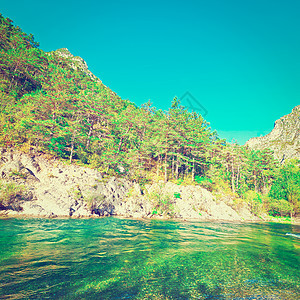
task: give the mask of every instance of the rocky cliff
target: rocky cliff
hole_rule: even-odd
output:
[[[235,208],[229,201],[217,199],[207,190],[198,186],[182,186],[170,182],[166,184],[162,182],[147,185],[142,188],[137,184],[130,182],[125,179],[112,177],[106,178],[98,171],[75,165],[69,165],[57,160],[48,158],[43,155],[30,153],[25,154],[14,150],[0,149],[0,215],[5,216],[68,217],[81,217],[116,216],[140,218],[171,218],[209,220],[230,220],[234,221],[255,220],[246,207]]]
[[[274,151],[275,158],[282,162],[294,158],[300,159],[300,104],[293,109],[291,113],[281,118],[275,122],[274,129],[270,133],[265,136],[252,138],[246,143],[250,148],[262,150],[268,148]]]

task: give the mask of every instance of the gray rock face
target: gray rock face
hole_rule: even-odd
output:
[[[64,165],[57,161],[49,161],[41,156],[23,154],[16,151],[6,151],[2,149],[1,153],[0,168],[0,176],[3,181],[13,183],[17,186],[21,185],[24,186],[26,191],[31,191],[33,196],[31,201],[20,200],[19,205],[22,209],[21,213],[28,215],[43,216],[70,216],[74,214],[78,216],[90,216],[91,214],[86,202],[83,197],[82,193],[90,194],[93,185],[98,184],[102,177],[100,173],[86,168],[79,168],[75,166]]]
[[[274,155],[276,159],[280,160],[282,162],[294,158],[300,159],[300,104],[293,109],[291,113],[281,118],[275,122],[274,129],[270,133],[265,136],[252,138],[246,143],[250,148],[260,150],[268,148],[274,151]]]
[[[62,48],[55,51],[53,52],[56,54],[62,57],[69,59],[71,62],[71,66],[74,70],[78,70],[79,69],[82,71],[92,79],[92,80],[101,82],[99,78],[96,77],[93,73],[89,71],[87,64],[81,57],[72,55],[67,48]]]
[[[0,179],[3,184],[13,183],[15,187],[24,186],[23,196],[16,195],[13,202],[6,205],[5,202],[0,205],[0,210],[5,213],[14,214],[16,210],[19,215],[25,215],[49,217],[53,217],[57,216],[62,217],[80,217],[103,216],[116,215],[118,210],[127,194],[132,184],[126,180],[113,177],[109,178],[103,178],[102,174],[95,170],[74,165],[68,165],[56,160],[49,160],[40,155],[33,155],[21,153],[15,150],[10,150],[0,149]]]
[[[239,213],[221,199],[217,200],[211,193],[205,189],[198,186],[182,186],[170,182],[166,183],[161,182],[146,187],[144,198],[143,204],[150,203],[150,206],[144,207],[144,216],[146,217],[152,214],[154,209],[159,213],[158,201],[160,206],[165,206],[165,210],[168,211],[168,215],[173,218],[186,219],[209,220],[223,220],[232,221],[253,220],[257,219],[250,214],[248,209],[246,207],[243,213]],[[148,211],[150,207],[152,211]]]
[[[16,216],[65,217],[120,216],[138,218],[172,218],[205,220],[209,219],[220,220],[240,221],[244,219],[253,221],[253,217],[245,207],[244,213],[238,212],[230,206],[227,201],[217,200],[209,191],[197,186],[180,186],[170,182],[166,183],[161,182],[145,186],[143,190],[137,183],[133,183],[121,178],[104,178],[100,172],[87,168],[65,164],[57,160],[49,160],[40,155],[33,155],[21,153],[15,150],[0,150],[0,178],[2,183],[12,183],[16,186],[23,185],[25,189],[22,196],[17,195],[11,205],[3,203],[0,209],[1,215]]]

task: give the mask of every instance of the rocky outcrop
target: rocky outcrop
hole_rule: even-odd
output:
[[[233,209],[234,204],[231,206],[222,199],[218,199],[207,190],[198,186],[186,186],[180,185],[170,182],[161,182],[150,185],[146,185],[142,194],[136,186],[131,195],[128,199],[128,203],[124,203],[122,209],[118,208],[121,215],[122,214],[128,214],[133,217],[140,216],[144,217],[157,216],[168,217],[182,219],[213,220],[226,220],[233,221],[254,220],[256,219],[245,206]]]
[[[0,199],[0,209],[2,215],[13,216],[66,217],[83,217],[110,216],[114,215],[126,217],[141,218],[173,218],[206,220],[210,219],[238,221],[255,219],[245,206],[239,211],[225,199],[217,199],[208,191],[198,186],[182,186],[170,182],[166,183],[161,182],[148,185],[142,188],[136,183],[132,183],[125,179],[112,177],[106,178],[98,171],[75,165],[69,165],[55,159],[50,160],[41,154],[26,154],[13,150],[2,149],[0,159],[0,173],[2,188],[11,183],[10,190],[16,189],[13,195],[13,201]]]
[[[131,184],[125,180],[113,178],[104,179],[100,172],[87,168],[65,164],[57,160],[50,160],[41,155],[25,154],[13,150],[6,151],[2,149],[0,161],[0,174],[3,185],[9,183],[13,183],[15,187],[23,186],[26,194],[29,190],[32,195],[31,200],[27,197],[20,197],[16,199],[14,203],[15,207],[22,208],[17,210],[19,214],[50,217],[61,216],[88,217],[94,215],[107,215],[114,214],[114,206],[118,204],[126,195]]]
[[[93,170],[86,168],[79,168],[75,166],[71,166],[65,165],[56,160],[50,161],[42,156],[30,154],[23,154],[17,151],[6,151],[2,149],[1,154],[0,171],[0,175],[4,183],[14,183],[16,187],[22,185],[27,190],[31,191],[33,195],[32,199],[29,201],[22,199],[19,200],[19,205],[22,209],[21,213],[40,216],[72,216],[70,215],[90,216],[91,214],[86,202],[83,198],[83,193],[89,194],[93,192],[93,185],[98,184],[102,179],[101,174]]]
[[[275,122],[274,129],[268,134],[266,136],[253,138],[247,141],[246,145],[253,149],[260,150],[269,148],[274,151],[275,158],[282,162],[286,161],[293,158],[300,159],[300,104],[293,109],[291,113],[281,118]]]
[[[73,56],[75,55],[71,54],[67,48],[60,48],[62,49],[57,49],[54,53],[69,60],[71,63],[71,65],[70,65],[74,70],[78,70],[78,69],[82,71],[92,79],[92,80],[101,82],[99,78],[96,77],[93,73],[89,71],[87,64],[82,58],[78,56]]]

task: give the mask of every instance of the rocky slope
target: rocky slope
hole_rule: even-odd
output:
[[[300,159],[300,104],[293,109],[291,113],[281,118],[275,122],[274,129],[270,133],[265,136],[252,138],[246,143],[250,148],[257,149],[264,149],[268,148],[274,151],[274,157],[282,162],[294,158]]]
[[[145,218],[174,218],[208,220],[206,219],[239,221],[246,220],[255,220],[246,207],[240,207],[238,211],[232,208],[228,200],[218,200],[208,191],[198,186],[185,186],[169,183],[160,182],[145,186],[142,191],[139,185],[120,178],[104,178],[100,172],[87,168],[74,165],[68,165],[56,160],[49,160],[44,156],[31,153],[26,154],[13,150],[1,149],[0,164],[0,212],[2,216],[26,216],[49,217],[77,217],[108,216],[115,215],[124,217]],[[13,184],[14,188],[24,186],[22,193],[13,194],[12,202],[3,197],[3,192],[8,184]]]
[[[86,62],[82,58],[78,56],[73,56],[75,55],[71,54],[67,48],[60,48],[62,49],[57,49],[54,53],[69,60],[71,62],[70,66],[75,70],[81,69],[80,70],[82,71],[92,79],[92,80],[101,82],[99,78],[98,78],[89,70]]]

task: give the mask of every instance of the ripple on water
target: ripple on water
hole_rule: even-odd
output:
[[[69,299],[234,299],[297,299],[299,292],[299,226],[276,224],[248,224],[162,221],[156,220],[134,220],[109,218],[85,220],[1,220],[0,247],[0,298],[17,299],[31,298],[36,299],[54,298]]]
[[[296,238],[300,238],[300,234],[288,233],[285,234],[288,236],[295,237]]]

